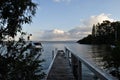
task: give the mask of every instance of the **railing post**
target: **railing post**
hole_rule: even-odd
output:
[[[68,51],[66,47],[66,56],[68,59]]]
[[[55,52],[53,53],[57,54],[58,49],[56,48],[55,47]]]
[[[54,50],[52,50],[52,60],[54,57]]]
[[[65,46],[65,55],[67,58],[67,48]]]
[[[86,65],[88,68],[89,69],[99,78],[102,80],[116,80],[118,79],[114,77],[104,71],[100,70],[102,69],[97,68],[95,64],[91,63],[91,61],[89,61],[89,58],[87,61],[86,57],[78,56],[71,52],[73,52],[73,51],[66,47],[65,49],[66,51],[66,55],[69,60],[71,64],[73,74],[76,79],[77,80],[82,80],[82,63]],[[70,55],[71,58],[69,58]]]
[[[82,66],[81,61],[78,60],[78,80],[82,80]]]
[[[69,55],[70,51],[68,49],[68,54],[67,55],[69,60]]]
[[[65,55],[68,61],[70,66],[71,66],[70,56],[70,52],[65,46]]]
[[[77,80],[78,80],[77,69],[77,62],[74,55],[72,53],[71,55],[71,59],[72,65],[71,63],[72,67],[72,70],[74,75],[76,79]]]
[[[82,67],[81,62],[76,58],[78,57],[75,57],[72,53],[71,56],[72,68],[73,73],[76,79],[77,80],[82,80]]]
[[[69,51],[66,47],[66,56],[69,61]]]

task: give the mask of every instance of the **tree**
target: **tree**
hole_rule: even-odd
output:
[[[111,22],[107,20],[103,21],[102,23],[98,25],[98,24],[93,26],[92,35],[92,36],[96,35],[93,40],[93,42],[96,42],[97,44],[97,42],[101,44],[101,43],[104,44],[112,44],[116,39],[117,38],[119,37],[119,33],[120,27],[119,29],[120,24],[117,20],[117,22]],[[96,28],[96,32],[95,30]]]
[[[96,34],[96,27],[97,26],[93,25],[92,32],[92,36],[94,36],[95,38]]]
[[[113,28],[114,33],[113,34],[115,41],[120,40],[120,21],[115,21],[117,22],[112,22],[111,25]]]
[[[5,48],[5,46],[7,47],[7,51],[4,53],[5,52],[0,53],[0,80],[39,80],[43,78],[44,78],[45,74],[42,70],[41,64],[39,64],[45,60],[43,60],[38,57],[42,54],[41,53],[36,51],[33,47],[30,41],[29,44],[27,41],[26,43],[22,37],[17,41],[10,41],[7,43],[8,44],[3,47]]]
[[[31,23],[32,21],[32,16],[34,16],[36,12],[36,7],[37,9],[36,5],[38,5],[33,2],[31,1],[33,0],[0,0],[0,39],[3,39],[3,36],[7,35],[13,37],[18,34],[17,33],[17,32],[21,32],[22,28],[22,25],[27,23]]]
[[[25,24],[29,24],[32,22],[32,18],[35,14],[36,12],[37,4],[33,2],[31,1],[33,0],[0,0],[0,42],[1,40],[0,49],[0,80],[39,80],[43,78],[45,74],[42,72],[42,68],[40,63],[44,61],[42,60],[40,60],[39,57],[42,54],[40,53],[35,51],[34,47],[33,47],[31,42],[26,42],[24,38],[23,40],[23,37],[20,37],[18,41],[11,40],[5,41],[3,40],[6,40],[6,36],[8,36],[14,38],[17,34],[17,32],[19,32],[23,35],[24,34],[22,31],[22,25]]]
[[[107,20],[106,20],[101,23],[99,23],[95,25],[93,25],[92,32],[92,38],[91,36],[92,39],[89,38],[89,36],[84,38],[85,39],[83,39],[78,42],[80,42],[84,43],[82,42],[86,43],[101,44],[113,44],[117,41],[120,41],[120,21],[112,22],[111,22]],[[88,39],[90,39],[89,42],[88,41],[87,43]]]
[[[102,57],[101,60],[103,63],[103,68],[107,70],[109,73],[113,75],[113,76],[118,78],[118,80],[120,80],[120,68],[119,70],[120,66],[120,52],[119,54],[120,50],[120,42],[117,42],[116,45],[116,47],[111,49],[109,48],[108,47],[109,52],[104,54],[105,55],[100,56]],[[99,56],[99,55],[98,54],[98,56]]]

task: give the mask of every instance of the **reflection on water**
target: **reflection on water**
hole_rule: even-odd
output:
[[[100,46],[96,45],[92,45],[91,49],[92,57],[92,58],[100,68],[104,69],[104,62],[101,60],[103,60],[103,56],[110,53],[110,51],[105,48],[108,46],[104,45],[98,45]]]
[[[78,44],[74,42],[42,42],[44,50],[44,51],[41,57],[45,59],[45,62],[43,63],[43,67],[46,73],[46,71],[47,71],[50,64],[52,60],[52,50],[55,50],[55,48],[62,49],[64,49],[64,46],[70,46],[75,50],[73,51],[80,53],[75,55],[79,55],[77,56],[81,55],[85,55],[88,59],[89,58],[95,62],[95,65],[96,63],[99,67],[100,65],[100,68],[104,69],[108,72],[114,75],[115,76],[119,77],[120,80],[120,76],[120,54],[118,50],[119,49],[115,49],[113,52],[110,48],[106,48],[108,47],[104,45],[88,45]],[[89,73],[89,75],[92,75],[92,73],[84,68],[83,75],[85,75]],[[86,80],[88,79],[84,79],[82,80]]]
[[[92,54],[93,52],[93,58],[96,62],[96,64],[100,66],[100,67],[104,69],[109,73],[113,75],[113,76],[118,78],[119,80],[120,78],[120,55],[119,51],[120,53],[120,48],[119,47],[113,48],[113,49],[107,46],[103,45],[101,46],[92,46],[92,52],[93,50]]]

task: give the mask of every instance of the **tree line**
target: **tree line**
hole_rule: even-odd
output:
[[[120,49],[120,21],[111,22],[107,20],[106,20],[101,23],[99,23],[95,25],[93,25],[92,32],[92,34],[90,34],[86,37],[78,41],[78,43],[85,44],[101,44],[116,45],[114,46],[116,47],[112,48],[108,46],[106,48],[107,52],[109,49],[109,52],[107,53],[97,55],[96,57],[102,57],[100,61],[99,59],[99,61],[103,62],[103,65],[102,65],[105,70],[106,70],[113,76],[120,80],[120,63],[119,65],[120,57],[120,53],[119,55]]]
[[[101,23],[96,24],[96,26],[94,23],[92,30],[92,34],[90,34],[86,37],[78,41],[80,43],[95,44],[113,44],[118,41],[120,41],[120,21],[111,22],[107,20],[106,20]]]

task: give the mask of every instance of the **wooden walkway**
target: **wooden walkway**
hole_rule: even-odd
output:
[[[68,61],[62,51],[59,50],[56,56],[52,66],[50,70],[46,80],[75,80],[75,78],[74,77],[71,69]]]

